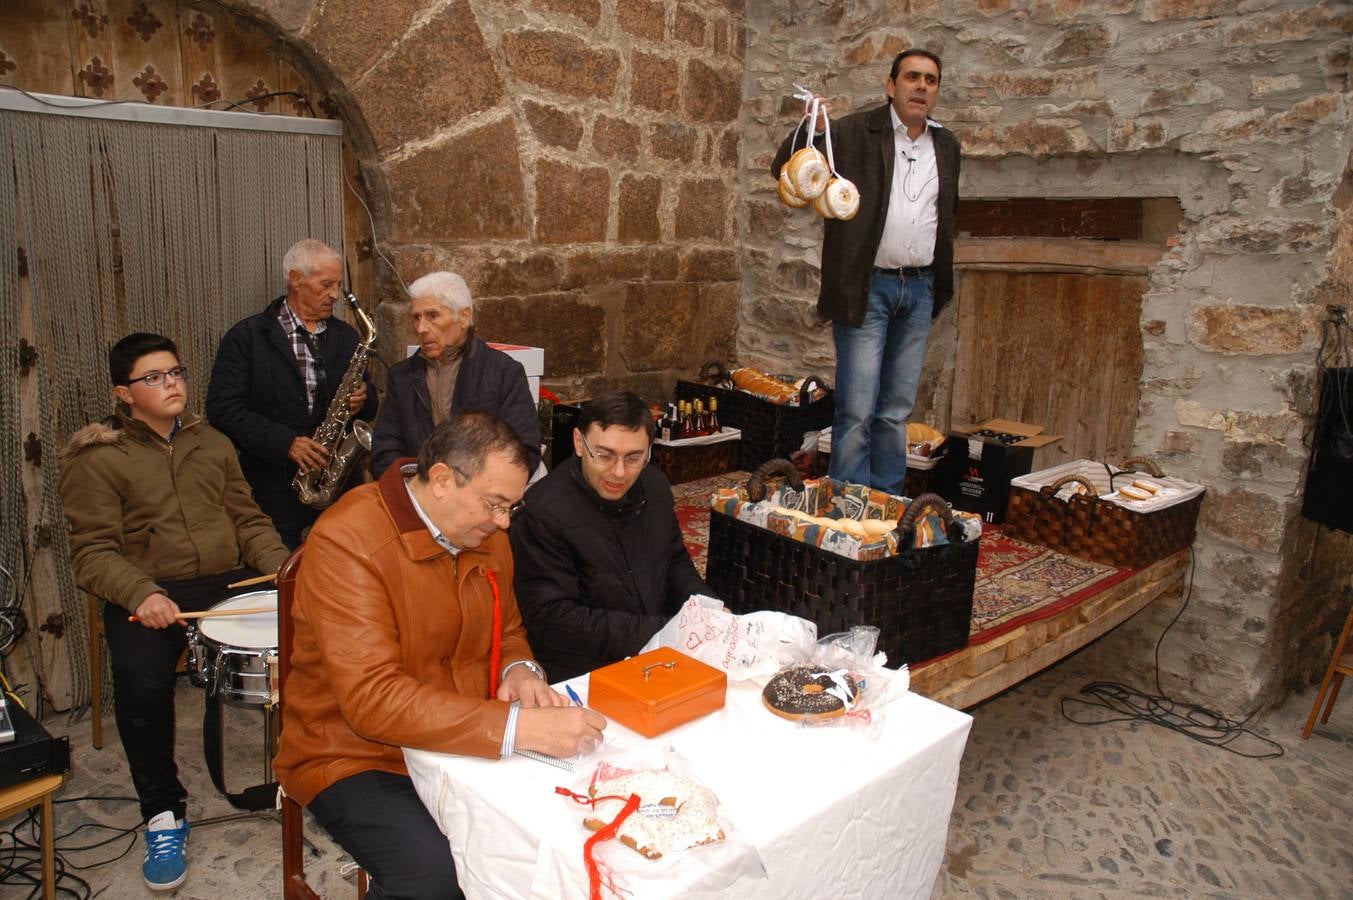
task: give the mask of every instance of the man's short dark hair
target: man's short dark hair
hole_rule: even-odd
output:
[[[169,338],[155,333],[132,333],[121,339],[110,349],[108,354],[110,378],[113,385],[127,386],[130,382],[130,375],[140,357],[157,352],[168,352],[179,358],[176,343]]]
[[[578,431],[585,434],[594,422],[604,429],[614,425],[628,430],[643,429],[651,442],[656,434],[656,426],[646,403],[634,393],[627,391],[611,390],[602,393],[584,404],[576,423]]]
[[[437,425],[419,450],[417,458],[417,475],[420,481],[426,481],[431,467],[437,463],[444,463],[456,473],[458,484],[473,478],[483,469],[488,456],[493,452],[506,452],[512,463],[529,472],[529,451],[514,431],[502,420],[490,413],[482,411],[452,412]]]
[[[936,65],[938,80],[942,82],[942,75],[943,69],[940,57],[932,51],[923,48],[913,47],[901,52],[893,59],[889,78],[895,81],[902,61],[906,58],[914,56],[921,56],[930,60]]]

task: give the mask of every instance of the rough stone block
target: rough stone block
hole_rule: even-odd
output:
[[[676,112],[679,107],[680,96],[679,92],[680,72],[678,60],[635,50],[630,54],[630,98],[635,105],[659,112]]]
[[[747,234],[749,239],[773,238],[781,234],[784,230],[786,218],[790,215],[790,210],[777,200],[770,201],[748,200],[745,204],[747,215]]]
[[[1184,106],[1209,105],[1214,104],[1223,99],[1225,95],[1221,88],[1209,82],[1194,79],[1182,82],[1172,81],[1165,85],[1154,88],[1142,98],[1140,110],[1144,113]]]
[[[545,292],[557,285],[560,277],[561,265],[557,256],[550,252],[534,253],[524,256],[511,252],[489,251],[468,265],[462,264],[454,267],[467,281],[474,297],[487,296],[510,296]]]
[[[676,248],[652,245],[640,248],[620,250],[586,251],[574,254],[567,259],[561,288],[569,290],[640,281],[670,281],[677,277],[679,257]]]
[[[1227,491],[1211,488],[1204,499],[1201,516],[1203,526],[1215,536],[1253,550],[1277,553],[1281,550],[1287,515],[1285,503],[1263,493],[1242,489]]]
[[[697,285],[684,282],[629,283],[625,294],[623,332],[621,352],[630,371],[650,371],[690,365],[690,336],[696,327],[699,308],[699,289]]]
[[[541,160],[537,162],[536,187],[536,239],[544,243],[574,243],[600,241],[606,238],[610,204],[610,175],[605,167],[578,168],[549,160]]]
[[[665,122],[649,126],[648,131],[648,142],[650,154],[659,159],[686,162],[693,162],[699,141],[699,133],[695,128],[675,122]]]
[[[599,155],[607,158],[634,161],[638,156],[641,133],[637,125],[621,119],[599,114],[593,122],[592,146]]]
[[[961,141],[965,157],[973,158],[990,158],[1025,154],[1034,158],[1101,153],[1101,148],[1084,130],[1078,121],[1069,119],[1052,120],[1030,120],[1006,127],[990,125],[953,129]]]
[[[661,238],[659,214],[662,191],[662,178],[655,176],[626,175],[621,179],[619,196],[617,240],[623,243],[654,242]]]
[[[664,40],[664,27],[665,11],[662,3],[649,0],[616,0],[616,19],[622,30],[631,35],[659,43]]]
[[[1054,96],[1065,96],[1081,99],[1101,99],[1104,95],[1100,82],[1100,69],[1095,66],[1053,70],[1028,70],[1016,73],[1007,72],[977,73],[969,76],[966,84],[970,87],[988,89],[1003,99]]]
[[[478,331],[495,339],[540,347],[545,350],[546,370],[552,378],[600,372],[605,369],[607,353],[605,311],[573,294],[545,293],[526,297],[488,299],[477,305],[476,318]]]
[[[723,240],[727,233],[728,208],[734,194],[733,189],[721,179],[712,178],[683,179],[679,190],[675,222],[675,236],[678,240],[706,238],[716,240]]]
[[[740,285],[735,282],[703,285],[701,289],[700,320],[704,340],[697,364],[709,359],[731,360],[737,357],[737,345]]]
[[[1189,341],[1200,349],[1216,353],[1267,355],[1302,352],[1314,345],[1316,330],[1310,314],[1304,310],[1228,304],[1199,306],[1191,310],[1186,320],[1186,331]]]
[[[608,99],[614,95],[621,58],[611,50],[593,48],[578,37],[560,32],[525,30],[506,33],[501,41],[510,71],[515,78],[548,90],[576,97]]]
[[[1222,446],[1222,467],[1225,472],[1238,478],[1257,478],[1290,483],[1296,476],[1305,461],[1304,457],[1292,453],[1283,445],[1268,441],[1224,440]]]
[[[1192,18],[1207,18],[1234,13],[1240,6],[1241,0],[1147,0],[1142,11],[1142,19],[1148,22],[1155,22],[1169,19]]]
[[[1101,24],[1082,24],[1066,28],[1050,41],[1040,55],[1040,61],[1054,64],[1075,61],[1096,60],[1106,56],[1113,44],[1113,37],[1108,28]]]
[[[704,47],[707,27],[707,20],[698,11],[691,9],[684,5],[677,5],[673,25],[673,37],[677,40],[695,47]]]
[[[565,14],[579,19],[592,27],[596,27],[600,19],[600,0],[531,0],[532,5],[539,9]]]
[[[329,0],[318,7],[303,35],[314,50],[347,84],[355,84],[377,58],[396,40],[405,33],[414,17],[425,5],[425,0],[391,0],[383,4],[379,16],[368,15],[369,0]]]
[[[412,140],[423,138],[468,116],[492,108],[504,98],[504,86],[468,1],[462,0],[450,4],[410,34],[352,88],[380,150],[386,153]],[[456,65],[447,65],[446,47],[457,47]]]
[[[1197,246],[1206,251],[1222,254],[1253,253],[1299,253],[1326,246],[1328,223],[1270,219],[1231,221],[1214,222],[1196,230],[1195,239]]]
[[[524,112],[533,132],[540,141],[546,145],[576,150],[581,139],[583,127],[575,114],[527,99],[523,101]]]
[[[691,249],[682,254],[680,277],[684,280],[698,282],[738,281],[740,275],[739,259],[736,249]]]
[[[1348,12],[1346,5],[1340,4],[1336,8],[1312,5],[1303,9],[1271,13],[1256,13],[1245,17],[1236,24],[1226,28],[1223,35],[1223,43],[1228,46],[1251,46],[1305,40],[1317,32],[1332,32],[1353,30],[1353,15]]]
[[[1301,77],[1294,72],[1282,75],[1274,76],[1251,76],[1251,98],[1258,99],[1299,89],[1301,85]]]
[[[1312,130],[1314,126],[1330,120],[1342,108],[1342,97],[1338,94],[1324,94],[1305,99],[1294,104],[1289,109],[1270,118],[1264,125],[1262,132],[1265,136],[1275,138],[1293,134],[1303,134]]]
[[[723,123],[737,120],[741,99],[741,84],[740,73],[723,71],[711,67],[699,60],[691,59],[685,65],[685,113],[691,121]]]
[[[386,167],[394,213],[395,239],[407,241],[527,238],[524,181],[515,126],[506,118],[425,149]]]
[[[720,140],[719,159],[720,166],[735,168],[739,163],[740,129],[735,125],[727,129]]]
[[[1191,455],[1195,453],[1199,444],[1199,440],[1197,436],[1191,433],[1178,431],[1166,431],[1163,436],[1160,445],[1161,452],[1173,455]]]
[[[1128,152],[1165,146],[1169,139],[1168,127],[1164,119],[1156,117],[1146,117],[1125,120],[1114,125],[1110,132],[1110,150],[1117,152]]]
[[[1099,17],[1127,13],[1136,6],[1136,0],[1034,0],[1029,9],[1030,16],[1036,24],[1061,24],[1083,18]]]
[[[857,42],[844,48],[844,61],[851,66],[860,66],[884,60],[890,60],[899,53],[915,45],[907,32],[897,29],[890,29],[885,31],[873,33]]]

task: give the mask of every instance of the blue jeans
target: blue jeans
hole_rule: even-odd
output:
[[[906,424],[914,406],[926,352],[933,305],[933,273],[927,269],[920,274],[886,275],[875,273],[871,279],[864,320],[858,328],[834,322],[833,331],[837,360],[835,406],[829,474],[832,478],[866,485],[895,494],[902,494],[906,470]]]

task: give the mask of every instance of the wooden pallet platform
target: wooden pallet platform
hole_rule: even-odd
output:
[[[911,691],[957,709],[969,708],[1007,689],[1082,648],[1169,592],[1178,593],[1190,556],[1185,549],[1138,572],[1131,577],[1049,617],[1029,622],[989,641],[925,662],[911,669]]]

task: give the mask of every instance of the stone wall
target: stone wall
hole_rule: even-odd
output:
[[[737,314],[739,251],[734,219],[745,37],[741,0],[403,0],[373,6],[363,0],[262,0],[249,6],[314,55],[318,67],[330,72],[345,95],[350,122],[363,126],[364,174],[377,201],[377,237],[405,282],[437,267],[463,273],[477,298],[479,331],[488,338],[545,347],[547,383],[566,396],[585,394],[598,379],[628,384],[655,401],[708,357],[731,355]],[[398,286],[386,268],[381,292],[386,358],[399,359],[408,336]]]
[[[1217,0],[895,0],[886,2],[781,0],[750,6],[739,220],[744,246],[739,355],[772,367],[832,369],[830,332],[815,319],[820,227],[814,215],[781,207],[766,169],[775,148],[800,115],[790,85],[807,83],[831,98],[838,113],[879,103],[891,56],[912,44],[940,52],[946,66],[936,118],[952,127],[966,147],[960,191],[964,197],[1178,197],[1183,210],[1182,230],[1153,272],[1142,305],[1143,372],[1134,450],[1162,459],[1172,473],[1207,484],[1190,608],[1161,651],[1165,687],[1223,710],[1238,711],[1275,696],[1283,683],[1302,683],[1326,661],[1301,646],[1311,635],[1325,634],[1342,611],[1332,598],[1350,578],[1348,554],[1312,553],[1314,529],[1297,519],[1313,382],[1313,357],[1325,304],[1349,299],[1342,179],[1349,159],[1350,6],[1341,3]],[[1108,675],[1150,676],[1154,640],[1174,612],[1162,606],[1145,611],[1095,646]],[[951,309],[938,318],[918,415],[944,425],[956,342]]]

